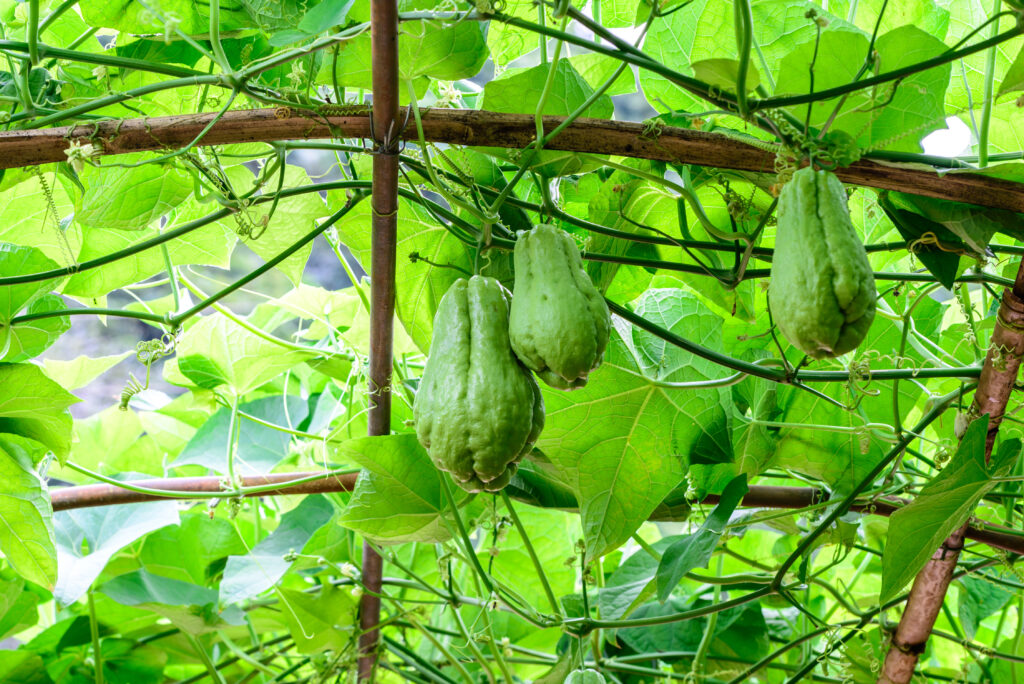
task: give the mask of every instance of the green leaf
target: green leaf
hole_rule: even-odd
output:
[[[365,356],[369,354],[370,317],[366,306],[353,287],[340,290],[330,290],[305,284],[299,284],[284,295],[259,306],[250,320],[255,323],[257,315],[273,316],[275,308],[278,315],[290,315],[302,319],[301,334],[303,339],[318,342],[326,338],[339,338],[351,349]],[[394,355],[399,356],[405,353],[418,353],[417,348],[405,333],[400,324],[396,322],[393,345]],[[359,285],[366,291],[368,285],[364,282]]]
[[[225,384],[229,381],[227,373],[221,366],[205,356],[196,355],[179,355],[177,359],[178,369],[183,376],[200,388],[212,390],[221,385]]]
[[[705,567],[709,562],[730,517],[748,490],[746,475],[741,475],[730,481],[723,492],[718,503],[697,531],[680,539],[665,549],[657,573],[658,600],[665,602],[686,573],[696,568]]]
[[[189,35],[202,34],[209,31],[208,11],[200,11],[200,7],[189,0],[166,0],[160,4],[160,14],[143,4],[130,0],[83,0],[78,4],[84,20],[91,26],[115,29],[130,34],[173,34],[172,29],[165,21],[173,21],[173,25]],[[225,4],[221,9],[221,32],[252,26],[251,21],[240,5]]]
[[[567,552],[579,536],[576,515],[567,511],[546,510],[515,504],[515,510],[528,535],[555,597],[572,594],[576,586],[577,568],[566,562]],[[549,611],[550,605],[518,528],[509,529],[506,536],[495,543],[492,553],[487,559],[489,565],[485,565],[497,580],[507,586],[511,586],[533,606]],[[488,549],[480,549],[486,554]]]
[[[114,684],[159,684],[164,681],[163,671],[168,659],[168,653],[159,647],[138,643],[132,639],[118,639],[108,638],[103,641],[101,647],[104,681]]]
[[[997,584],[987,577],[988,572],[982,571],[976,576],[964,576],[958,580],[960,587],[958,606],[958,615],[965,634],[969,640],[974,638],[982,621],[986,618],[999,612],[1017,594],[1011,589]]]
[[[70,453],[72,418],[67,408],[79,400],[45,375],[40,367],[29,364],[12,364],[0,363],[0,433],[12,433],[38,441],[54,452],[55,456],[63,463]]]
[[[396,313],[408,334],[423,352],[429,351],[434,316],[441,298],[455,280],[472,272],[474,249],[460,240],[421,207],[400,199],[397,221]],[[336,225],[343,242],[352,252],[365,271],[370,272],[371,256],[370,232],[366,230],[370,214],[369,202],[362,202]],[[414,254],[426,260],[411,261]]]
[[[69,361],[62,361],[48,358],[43,360],[43,366],[47,375],[67,390],[75,390],[87,385],[130,356],[134,355],[134,351],[126,351],[120,354],[97,357],[81,356]]]
[[[26,313],[37,313],[65,308],[60,297],[45,294],[58,286],[62,278],[13,285],[0,286],[0,360],[11,362],[23,361],[36,356],[47,348],[71,326],[68,317],[47,318],[12,325],[10,320],[26,309]],[[0,243],[0,273],[7,274],[39,273],[59,268],[58,264],[46,256],[40,249],[8,243]]]
[[[191,382],[208,389],[224,384],[239,396],[271,380],[297,364],[312,359],[316,354],[284,348],[253,333],[220,314],[212,314],[201,319],[185,331],[177,346],[178,368]]]
[[[293,28],[305,21],[309,8],[321,7],[325,5],[330,6],[334,4],[331,0],[240,0],[240,4],[250,17],[251,25],[258,27],[263,32],[272,33]]]
[[[12,362],[24,361],[37,356],[48,348],[62,335],[70,329],[70,320],[66,315],[16,323],[0,331],[0,340],[4,339],[6,331],[6,340],[0,343],[0,348],[6,347],[6,354],[0,356],[3,361]],[[47,294],[32,303],[24,313],[35,314],[63,310],[67,308],[60,296]]]
[[[442,514],[447,504],[442,488],[441,475],[413,433],[406,433],[380,437],[364,437],[342,442],[337,449],[339,455],[364,467],[349,502],[340,519],[340,523],[377,543],[388,544],[407,542],[444,542],[451,537]]]
[[[36,624],[39,617],[38,605],[40,598],[24,580],[10,568],[5,568],[0,571],[0,639],[4,639]],[[4,666],[0,665],[1,673]]]
[[[864,427],[869,422],[862,414],[845,410],[833,402],[844,402],[849,395],[846,390],[835,383],[814,388],[826,396],[817,396],[805,391],[786,392],[778,402],[782,411],[774,421],[788,424],[778,430],[777,448],[770,460],[770,467],[788,469],[825,482],[836,491],[847,491],[858,483],[883,456],[888,445],[874,432]],[[889,417],[891,417],[891,397],[884,398],[866,397],[862,403],[865,407],[875,401],[888,402]]]
[[[756,661],[759,654],[766,653],[769,645],[766,625],[759,604],[755,602],[719,612],[711,648],[712,654],[739,650],[743,652],[742,661]],[[668,656],[672,652],[697,650],[707,628],[708,617],[694,619],[666,624],[619,630],[616,635],[629,647],[639,652],[664,653],[670,660],[682,660],[684,656]],[[680,612],[709,605],[709,601],[703,600],[687,601],[672,596],[666,604],[649,603],[642,606],[631,615],[635,619],[667,616]]]
[[[490,81],[484,87],[482,109],[500,112],[535,113],[550,72],[554,67],[554,73],[541,114],[568,116],[593,94],[594,90],[568,60],[559,60],[556,66],[541,65],[521,71]],[[541,152],[530,167],[545,177],[583,172],[593,166],[593,162],[585,161],[579,155],[561,152]],[[585,117],[611,118],[614,107],[609,95],[602,95],[581,114]]]
[[[718,58],[712,58],[692,62],[691,67],[695,76],[708,84],[727,91],[735,92],[739,70],[739,63],[736,59]],[[751,63],[745,81],[748,92],[756,90],[760,83],[760,75]]]
[[[1024,238],[1024,228],[1021,223],[1021,215],[1010,211],[896,192],[885,193],[886,206],[917,214],[928,222],[921,227],[931,226],[936,223],[948,230],[937,235],[941,239],[950,233],[965,244],[968,250],[980,257],[988,255],[988,246],[995,233],[1000,232],[1019,240]]]
[[[881,192],[878,201],[879,205],[897,228],[908,244],[917,244],[914,253],[943,286],[951,290],[959,271],[960,255],[954,251],[949,251],[949,245],[964,247],[962,242],[942,224],[931,220],[916,212],[900,208],[890,198],[888,192]],[[946,249],[921,238],[928,233],[934,236]]]
[[[519,57],[536,49],[539,43],[538,36],[532,32],[503,22],[491,21],[488,26],[487,41],[491,56],[496,65],[505,66]],[[536,22],[537,18],[537,9],[531,0],[506,0],[503,11],[504,14],[529,21]]]
[[[422,97],[432,79],[455,81],[475,76],[487,61],[488,51],[482,27],[477,21],[450,22],[416,20],[403,22],[399,40],[399,77],[402,82],[400,96],[403,103],[407,101],[408,93],[405,81],[413,80],[418,96]],[[328,84],[335,80],[340,85],[368,89],[372,86],[371,41],[368,32],[341,44],[337,60],[327,59],[317,79]]]
[[[601,615],[607,619],[621,619],[628,616],[656,592],[656,576],[660,560],[641,548],[625,559],[606,580],[605,587],[600,590],[599,603]],[[652,547],[656,552],[661,553],[672,544],[681,539],[681,535],[672,535],[653,542]]]
[[[166,526],[178,524],[178,503],[173,500],[147,503],[129,504],[61,511],[55,514],[54,521],[58,558],[58,577],[53,593],[57,600],[66,605],[72,603],[84,594],[118,551],[148,533]],[[88,551],[82,549],[87,545]]]
[[[39,451],[35,443],[12,435],[0,435],[0,480],[3,484],[0,490],[0,549],[9,563],[24,578],[51,590],[57,579],[57,561],[50,500],[46,486],[35,470],[33,454]]]
[[[1024,90],[1024,46],[1022,46],[1013,62],[1006,71],[997,93],[996,99],[1006,93]]]
[[[359,603],[349,592],[327,583],[314,594],[288,589],[280,589],[283,600],[288,609],[283,612],[298,652],[308,654],[326,651],[342,652],[354,638]]]
[[[843,131],[853,136],[861,150],[884,149],[920,152],[920,140],[930,132],[945,127],[944,94],[950,79],[951,66],[946,64],[915,74],[884,88],[859,90],[847,95],[829,131]],[[781,94],[808,93],[811,88],[809,66],[814,65],[814,91],[851,84],[862,64],[870,41],[864,32],[832,23],[822,34],[822,42],[830,47],[820,52],[812,35],[779,62],[776,90]],[[942,41],[918,28],[910,25],[897,28],[879,37],[875,44],[884,72],[915,64],[935,56],[949,49]],[[833,98],[791,108],[793,114],[803,120],[810,108],[810,125],[819,129],[828,122],[840,100]]]
[[[614,58],[597,53],[585,53],[571,56],[568,60],[576,70],[591,87],[596,90],[605,84],[622,63]],[[604,94],[610,96],[629,94],[637,91],[635,76],[631,68],[627,66],[619,75]]]
[[[55,181],[55,174],[49,173],[43,176],[46,180],[45,189],[38,176],[33,176],[0,194],[0,241],[22,245],[39,249],[47,257],[62,267],[74,264],[81,246],[81,229],[62,222],[73,210],[73,204],[61,184]]]
[[[52,684],[52,680],[49,676],[43,661],[40,655],[31,651],[9,650],[0,650],[0,684]]]
[[[941,472],[923,487],[914,501],[896,512],[890,518],[888,535],[883,553],[880,601],[884,603],[891,599],[912,580],[949,535],[967,521],[980,499],[997,484],[990,478],[999,476],[1014,462],[1020,451],[1020,440],[1015,439],[1004,442],[988,468],[985,463],[985,444],[989,420],[987,415],[971,422],[954,456]]]
[[[87,166],[79,176],[86,189],[81,197],[76,198],[75,221],[86,227],[132,231],[141,230],[182,203],[191,194],[192,180],[188,173],[170,165],[158,163],[147,163],[140,166]],[[134,164],[145,161],[144,155],[126,155],[118,158],[118,164]]]
[[[237,439],[235,472],[243,475],[268,473],[289,454],[289,446],[292,438],[290,434],[239,416],[236,434]],[[222,407],[202,425],[170,466],[175,468],[191,464],[198,464],[222,474],[227,474],[227,450],[231,413],[230,408]],[[298,396],[276,397],[265,397],[239,406],[240,411],[266,422],[286,427],[298,425],[307,418],[308,403]]]
[[[654,335],[632,328],[619,319],[614,319],[617,333],[610,344],[605,363],[593,374],[587,387],[568,393],[544,388],[547,418],[545,428],[536,446],[550,459],[561,480],[573,489],[579,502],[588,556],[599,557],[623,543],[679,483],[692,460],[721,461],[731,458],[728,430],[729,393],[723,388],[675,389],[664,382],[704,380],[723,375],[721,369],[662,341]],[[714,349],[721,346],[721,320],[683,290],[649,290],[639,302],[636,312],[668,329]]]
[[[315,226],[317,219],[326,216],[328,212],[322,198],[317,193],[305,193],[281,200],[266,229],[262,230],[262,220],[269,216],[269,209],[251,209],[242,220],[257,225],[254,230],[260,236],[239,241],[265,260],[270,260],[307,235]],[[297,287],[300,283],[302,274],[313,248],[314,243],[310,242],[275,267],[289,278]],[[306,170],[289,164],[285,169],[284,188],[308,186],[311,182]],[[249,181],[246,185],[252,185],[255,180],[247,170],[242,169]]]
[[[662,5],[663,16],[654,22],[644,39],[643,50],[652,58],[686,75],[692,75],[691,63],[714,58],[736,59],[736,42],[733,29],[733,12],[729,5],[711,0],[694,0],[667,12],[668,5]],[[796,5],[790,0],[766,0],[752,4],[755,51],[750,64],[761,72],[772,90],[771,76],[782,58],[799,44],[813,39],[816,33],[815,24],[804,16],[811,3]],[[651,106],[663,113],[675,110],[698,112],[707,108],[703,102],[662,76],[640,69],[641,86]],[[851,27],[844,20],[814,6],[815,12],[829,22],[829,27]],[[781,88],[774,88],[775,94],[781,94]],[[862,52],[857,61],[858,65],[863,59]]]
[[[452,81],[476,76],[487,60],[488,54],[483,28],[479,22],[412,21],[403,23],[399,46],[399,74],[402,81],[422,77]]]
[[[246,556],[229,556],[219,588],[219,598],[222,603],[233,603],[256,596],[275,585],[293,563],[284,557],[291,552],[300,552],[315,532],[330,520],[334,512],[333,506],[321,495],[312,495],[304,498],[298,506],[282,516],[280,523],[274,531],[252,548]]]
[[[195,512],[182,514],[180,525],[164,527],[147,535],[139,555],[139,560],[146,569],[156,572],[163,576],[201,585],[209,580],[208,574],[211,569],[220,567],[228,556],[245,554],[248,548],[241,536],[241,529],[225,517],[216,517],[211,520],[206,511],[199,510]]]
[[[184,606],[189,605],[202,606],[217,602],[218,596],[215,590],[179,580],[162,577],[140,569],[117,577],[101,585],[97,590],[121,604],[131,606],[150,603],[155,603],[176,606]]]
[[[0,272],[6,275],[35,273],[56,269],[60,266],[40,250],[33,247],[0,242]],[[0,286],[0,322],[6,323],[13,317],[45,294],[57,288],[62,278],[51,279],[19,284]]]
[[[159,247],[144,250],[102,266],[78,273],[70,277],[63,290],[65,294],[86,298],[102,296],[114,289],[139,282],[166,270],[166,263]],[[197,229],[166,243],[169,256],[174,265],[200,264],[227,267],[229,255],[236,241],[235,234],[217,222]],[[129,231],[95,227],[87,230],[78,259],[84,261],[107,256],[158,236],[159,232],[155,227]]]
[[[297,26],[300,30],[315,36],[335,26],[344,25],[347,16],[355,0],[342,0],[340,1],[322,1],[310,7]]]

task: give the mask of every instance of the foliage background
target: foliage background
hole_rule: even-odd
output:
[[[369,154],[354,140],[235,144],[106,157],[70,141],[68,162],[6,170],[0,180],[0,279],[64,269],[60,277],[0,282],[0,390],[1,550],[0,682],[345,681],[355,663],[362,538],[380,545],[386,561],[381,681],[559,681],[583,662],[624,683],[693,678],[711,681],[873,681],[908,583],[947,534],[965,520],[1020,528],[1019,420],[1011,413],[987,464],[982,420],[956,433],[992,331],[1000,287],[1011,283],[1022,251],[1020,214],[852,187],[849,208],[878,274],[880,314],[862,348],[844,358],[799,367],[801,355],[770,333],[764,285],[774,238],[772,176],[581,153],[408,145],[401,159],[394,436],[366,438],[366,389]],[[754,2],[747,102],[782,133],[782,172],[809,149],[844,162],[869,154],[890,163],[959,166],[1020,183],[1022,176],[1018,94],[1024,86],[1024,54],[1014,15],[995,2]],[[0,1],[0,109],[8,130],[147,116],[283,107],[316,120],[344,101],[357,112],[371,85],[368,2],[24,2]],[[771,125],[734,116],[738,65],[732,3],[708,0],[659,5],[602,0],[567,20],[562,6],[403,3],[400,76],[420,106],[645,120],[647,137],[672,124],[765,146]],[[508,253],[515,230],[552,220],[580,241],[592,279],[621,310],[603,367],[576,393],[545,391],[548,426],[506,496],[462,496],[434,469],[408,424],[438,299],[457,276],[476,270],[512,282]],[[966,552],[919,672],[928,680],[1011,681],[1023,665],[1021,579],[1005,552],[975,543]],[[199,475],[222,476],[224,490],[203,503],[166,501],[52,512],[49,486]],[[353,472],[363,469],[355,492],[242,499],[238,477],[276,472]],[[741,508],[748,485],[816,486],[828,498],[795,511]],[[947,161],[921,156],[920,141],[953,115],[972,132],[970,153]],[[162,245],[90,269],[77,266],[187,225],[224,207],[224,216]],[[907,505],[889,520],[835,507],[856,493],[861,504],[893,497]],[[913,66],[991,37],[994,46],[915,71]],[[605,26],[640,44],[615,50],[641,68],[621,70]],[[855,80],[907,67],[905,77],[859,90]],[[289,247],[297,251],[251,285],[247,275]],[[131,388],[121,411],[111,389]],[[497,217],[489,249],[481,225]],[[158,357],[144,392],[147,353]]]

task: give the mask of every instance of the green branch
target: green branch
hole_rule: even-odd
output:
[[[313,230],[271,259],[238,280],[232,283],[183,312],[176,314],[168,319],[171,324],[175,326],[197,314],[214,303],[227,296],[269,271],[324,232],[344,216],[360,201],[367,196],[362,192],[354,193],[345,205],[325,220]]]
[[[56,47],[40,43],[37,47],[39,59],[56,59],[128,70],[134,70],[182,78],[187,78],[206,75],[202,72],[184,67],[123,57],[107,53],[93,53]],[[31,47],[28,41],[0,40],[0,51],[10,52],[17,58],[29,58]]]
[[[120,93],[116,93],[30,121],[22,128],[27,129],[34,129],[47,127],[62,121],[73,119],[80,115],[154,93],[184,87],[193,86],[214,85],[231,88],[222,75],[195,75],[146,85]],[[18,121],[30,118],[31,113],[21,113],[10,117],[12,122]]]
[[[775,589],[771,587],[764,587],[743,596],[728,600],[714,603],[691,610],[665,615],[657,615],[649,617],[614,620],[587,618],[572,618],[565,620],[564,627],[571,635],[585,636],[595,629],[619,629],[661,625],[690,620],[720,612],[752,602],[776,593]]]
[[[76,315],[103,315],[140,320],[161,324],[169,324],[168,317],[146,312],[138,312],[107,308],[76,308],[36,312],[13,317],[10,321],[11,326],[35,320]]]
[[[724,367],[776,382],[791,384],[802,382],[850,382],[850,373],[846,371],[820,371],[802,370],[789,374],[782,370],[771,369],[726,355],[693,342],[657,325],[617,303],[607,300],[611,311],[638,327],[686,351]],[[961,378],[965,379],[978,378],[982,368],[975,366],[935,369],[887,369],[870,371],[872,380],[940,378]]]
[[[189,222],[155,237],[106,255],[66,267],[41,272],[0,277],[0,287],[59,278],[94,269],[158,246],[226,217],[236,212],[231,208],[223,208],[204,217]],[[287,198],[322,191],[326,189],[337,189],[368,190],[372,184],[368,181],[337,181],[329,184],[313,185],[287,189],[276,195],[263,195],[252,197],[253,206],[274,201],[274,197]]]

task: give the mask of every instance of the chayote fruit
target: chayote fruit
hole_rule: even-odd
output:
[[[439,469],[449,472],[464,489],[472,492],[500,490],[508,484],[520,460],[530,452],[544,425],[544,404],[537,382],[511,351],[508,335],[509,293],[496,279],[474,276],[454,282],[442,298],[435,316],[429,356],[414,403],[414,418],[418,439]]]
[[[605,684],[606,680],[602,674],[596,670],[590,669],[575,670],[569,674],[565,681],[565,684]]]
[[[610,317],[607,304],[584,270],[577,245],[567,233],[553,226],[543,224],[518,234],[514,252],[515,278],[509,325],[509,334],[512,347],[520,360],[550,386],[562,389],[574,389],[586,384],[589,373],[601,363],[610,334]]]
[[[776,241],[768,296],[773,320],[787,340],[810,357],[818,359],[838,356],[856,348],[865,337],[874,318],[877,293],[871,267],[864,248],[851,222],[847,205],[847,196],[842,184],[832,172],[805,167],[797,171],[781,191],[778,204]]]

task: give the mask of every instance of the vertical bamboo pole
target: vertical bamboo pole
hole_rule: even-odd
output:
[[[950,535],[916,577],[898,626],[892,637],[882,670],[878,679],[879,684],[907,684],[912,678],[920,655],[924,650],[942,605],[957,564],[967,528],[967,524]],[[1013,288],[1005,290],[997,314],[997,319],[979,381],[968,415],[972,421],[986,413],[990,416],[985,455],[988,460],[1024,355],[1024,261],[1021,262]]]
[[[372,112],[374,156],[373,162],[371,276],[371,313],[369,372],[370,397],[368,434],[372,436],[390,434],[391,386],[393,359],[393,325],[395,302],[395,285],[398,166],[398,15],[397,0],[371,0],[371,24],[373,93]],[[363,544],[362,578],[366,589],[360,600],[360,652],[358,674],[360,681],[370,681],[373,677],[380,638],[379,630],[382,559],[368,543]]]

